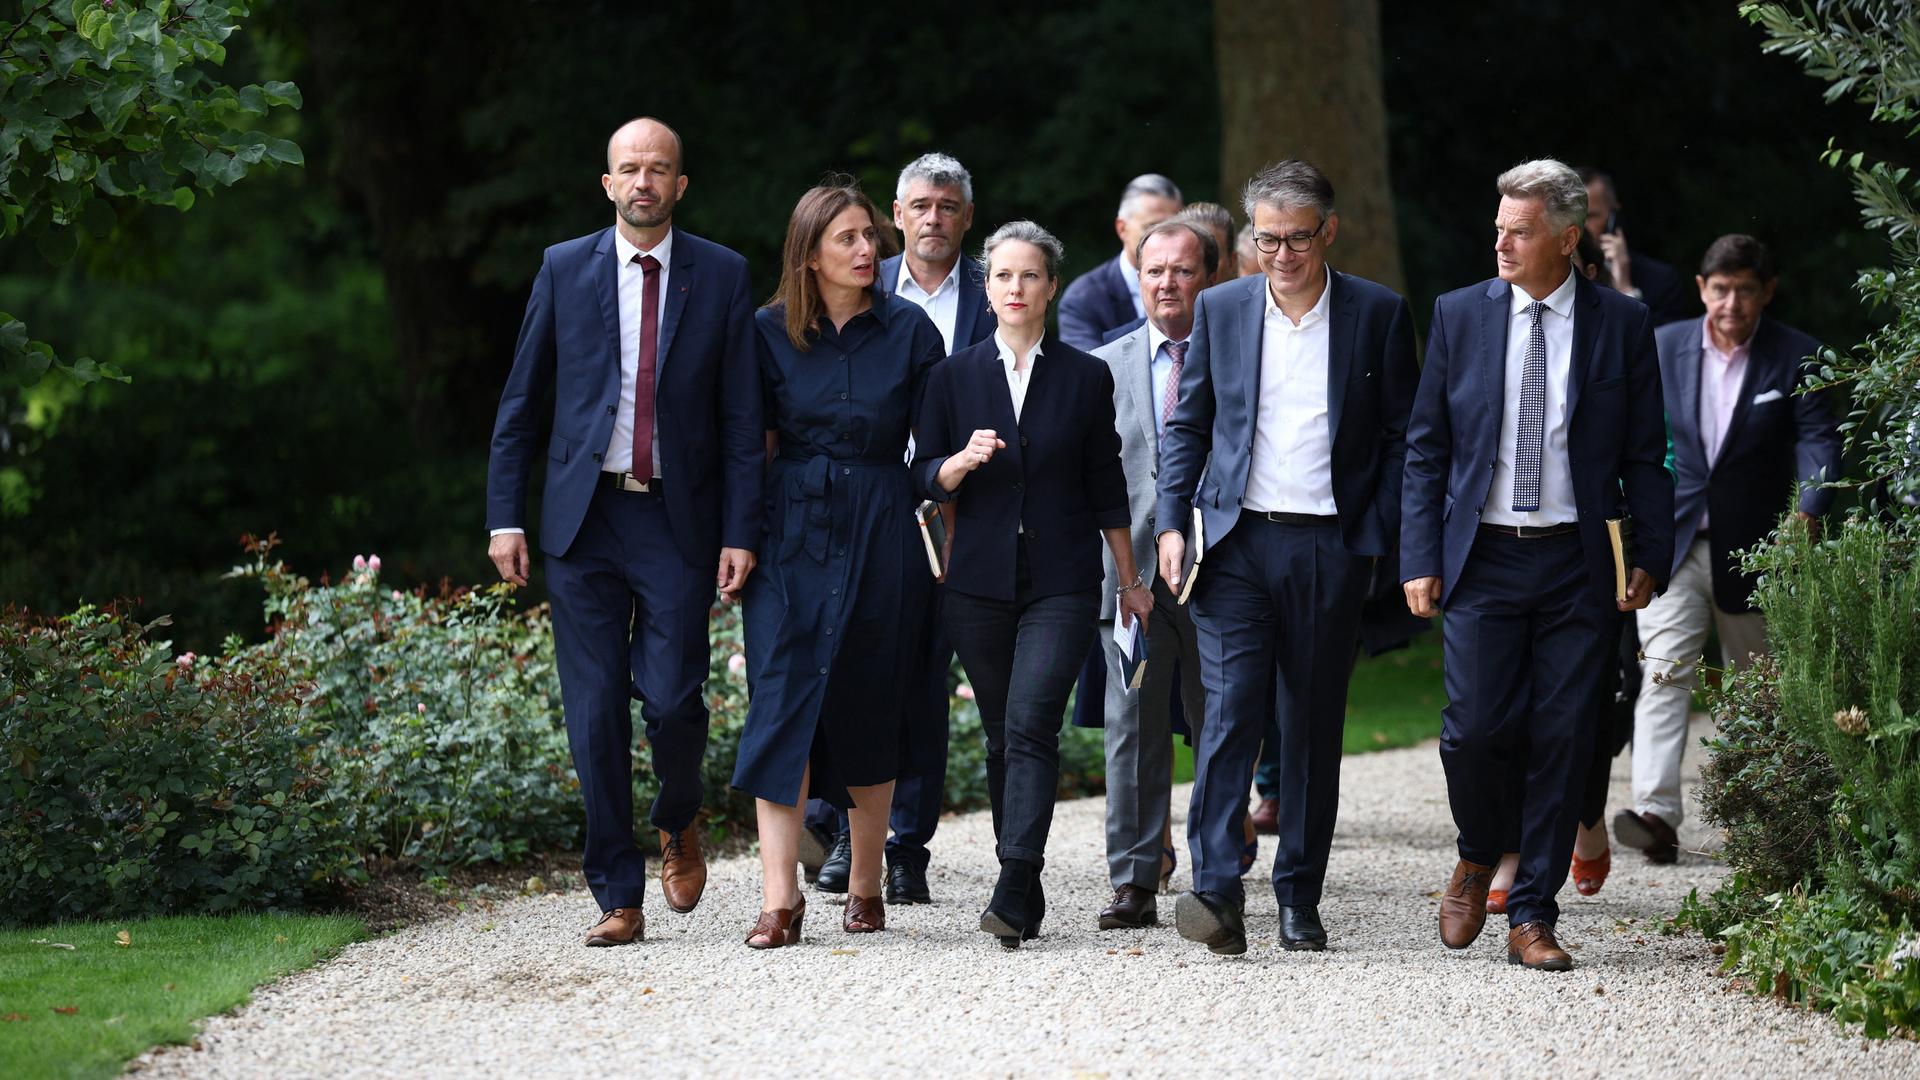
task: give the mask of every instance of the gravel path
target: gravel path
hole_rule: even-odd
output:
[[[850,938],[824,894],[813,893],[803,946],[756,954],[740,944],[758,908],[757,860],[719,861],[698,911],[678,917],[650,896],[648,941],[635,947],[586,951],[576,942],[594,913],[585,893],[532,898],[415,928],[350,948],[330,962],[258,993],[251,1007],[207,1022],[202,1050],[167,1048],[134,1065],[164,1077],[950,1075],[1114,1076],[1157,1073],[1317,1076],[1552,1072],[1564,1076],[1920,1075],[1920,1043],[1866,1041],[1831,1022],[1729,989],[1697,937],[1661,937],[1658,926],[1690,888],[1710,889],[1724,871],[1698,851],[1712,841],[1693,821],[1678,866],[1654,867],[1621,850],[1604,892],[1590,900],[1565,889],[1560,930],[1578,965],[1570,974],[1537,973],[1505,964],[1502,918],[1471,949],[1451,954],[1437,942],[1435,897],[1452,865],[1452,833],[1435,746],[1347,758],[1324,917],[1332,942],[1326,954],[1289,954],[1273,943],[1274,897],[1255,880],[1248,891],[1249,953],[1217,959],[1171,930],[1171,897],[1162,898],[1163,927],[1139,933],[1094,931],[1094,916],[1106,900],[1100,799],[1061,805],[1049,849],[1048,918],[1041,940],[1008,954],[974,928],[992,883],[990,824],[984,812],[945,821],[935,842],[934,906],[890,909],[888,933]],[[1615,806],[1627,795],[1624,756],[1614,772]]]

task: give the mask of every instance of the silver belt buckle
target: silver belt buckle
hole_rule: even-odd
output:
[[[644,493],[650,492],[650,481],[642,482],[630,471],[617,473],[617,485],[622,491]]]

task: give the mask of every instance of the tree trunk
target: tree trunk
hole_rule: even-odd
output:
[[[1339,268],[1405,292],[1390,179],[1378,0],[1217,0],[1214,12],[1215,51],[1221,104],[1221,188],[1233,193],[1263,165],[1288,157],[1304,159],[1319,167],[1333,182],[1341,227],[1329,261]]]

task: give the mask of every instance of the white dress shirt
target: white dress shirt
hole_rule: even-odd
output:
[[[1129,261],[1123,252],[1118,259],[1118,265],[1136,318],[1145,318],[1146,311],[1140,288],[1139,271]]]
[[[1249,474],[1241,505],[1252,510],[1331,516],[1337,513],[1331,478],[1331,435],[1328,415],[1331,274],[1313,308],[1297,324],[1280,309],[1270,287],[1262,290],[1266,300],[1261,344],[1259,391]]]
[[[1706,463],[1709,469],[1718,461],[1743,384],[1750,354],[1751,336],[1728,353],[1719,349],[1714,342],[1708,322],[1703,318],[1699,413],[1698,421]],[[1704,531],[1708,525],[1708,513],[1703,503],[1699,527]]]
[[[1040,357],[1042,341],[1036,341],[1026,360],[1025,371],[1016,371],[1016,357],[1013,349],[996,329],[994,340],[1006,374],[1015,418],[1017,423],[1021,416],[1027,391],[1030,385],[1035,365]]]
[[[1540,509],[1529,512],[1513,512],[1513,478],[1520,405],[1520,392],[1532,323],[1526,307],[1534,300],[1524,289],[1512,286],[1505,361],[1501,427],[1492,482],[1481,520],[1492,524],[1541,527],[1573,522],[1578,519],[1568,458],[1567,441],[1570,420],[1567,403],[1573,341],[1573,310],[1577,288],[1571,268],[1565,281],[1542,301],[1541,323],[1546,346],[1545,424],[1541,468]]]
[[[960,275],[963,263],[958,257],[946,278],[930,293],[922,289],[911,273],[903,255],[894,294],[921,306],[941,334],[946,353],[953,353],[958,310]]]
[[[644,269],[635,261],[640,254],[650,254],[661,264],[657,279],[659,331],[664,332],[665,310],[673,240],[672,230],[651,250],[643,251],[628,241],[616,225],[614,235],[620,331],[619,341],[621,374],[620,395],[612,434],[601,463],[602,471],[630,472],[633,464],[633,431],[644,279]],[[653,477],[662,476],[658,429],[657,389],[659,385],[661,356],[655,359],[656,410],[652,443]],[[522,528],[511,527],[492,530],[489,536],[525,532]]]
[[[1147,325],[1150,362],[1150,379],[1153,396],[1152,407],[1157,437],[1164,435],[1164,406],[1167,383],[1172,371],[1172,356],[1166,347],[1172,340],[1150,321]],[[1191,339],[1180,339],[1184,342]]]

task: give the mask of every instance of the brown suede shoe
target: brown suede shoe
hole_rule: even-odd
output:
[[[1560,947],[1550,924],[1536,921],[1519,924],[1510,928],[1508,936],[1508,962],[1538,970],[1569,971],[1573,965],[1571,956]]]
[[[707,875],[707,869],[700,849],[697,826],[691,825],[678,832],[660,831],[661,859],[661,886],[668,908],[677,913],[689,913],[695,909],[703,893]]]
[[[1482,931],[1486,918],[1486,903],[1494,868],[1460,859],[1457,863],[1449,883],[1441,898],[1439,913],[1439,928],[1443,944],[1452,949],[1464,949],[1473,943]]]
[[[1614,835],[1623,845],[1643,851],[1650,863],[1666,865],[1676,863],[1678,853],[1676,830],[1657,815],[1624,809],[1616,814],[1614,821]]]
[[[583,943],[589,947],[605,947],[629,944],[644,940],[645,923],[642,910],[637,907],[613,908],[603,913],[600,919],[587,933]]]

